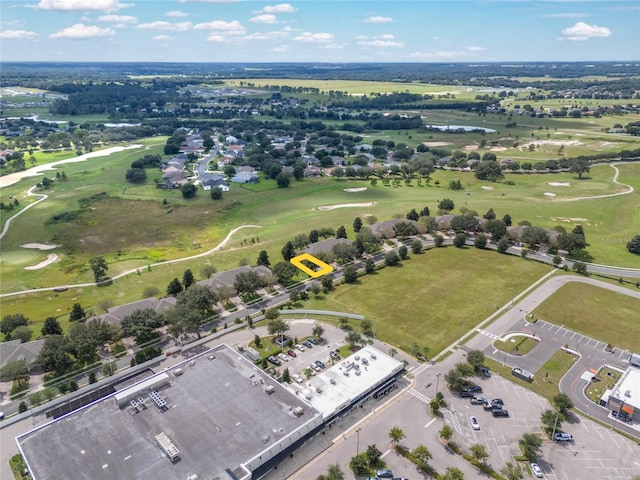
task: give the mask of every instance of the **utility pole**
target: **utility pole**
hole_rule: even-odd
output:
[[[356,431],[357,435],[357,442],[356,457],[359,453],[359,437],[361,429],[362,428],[358,428]]]
[[[441,373],[439,373],[435,376],[437,377],[436,392],[436,398],[439,391],[439,379],[441,375]]]
[[[554,438],[556,430],[559,414],[559,412],[556,412],[556,418],[554,424],[553,432],[552,435],[552,439]]]

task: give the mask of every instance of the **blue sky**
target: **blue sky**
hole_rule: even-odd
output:
[[[420,0],[307,0],[286,2],[227,0],[1,0],[0,5],[0,59],[7,61],[286,62],[462,62],[466,63],[524,61],[640,61],[640,1],[522,0],[442,1]]]

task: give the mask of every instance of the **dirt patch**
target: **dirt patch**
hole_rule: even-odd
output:
[[[544,196],[549,197],[555,197],[556,195],[555,193],[549,192],[544,192]]]
[[[349,193],[365,191],[367,190],[367,187],[358,187],[356,188],[346,188],[342,190],[345,192],[349,192]]]
[[[462,148],[465,150],[474,151],[479,149],[479,145],[467,145]]]
[[[423,145],[430,147],[440,147],[450,145],[452,144],[448,142],[422,142]]]
[[[321,206],[317,207],[317,210],[322,211],[327,211],[340,208],[364,207],[369,207],[373,206],[377,203],[375,202],[368,202],[364,203],[354,203],[342,204],[327,206]]]
[[[559,187],[569,187],[572,185],[568,182],[548,182],[549,187],[550,186]]]
[[[60,245],[41,243],[26,243],[19,246],[22,248],[32,249],[47,250],[58,248]]]
[[[492,186],[482,186],[481,188],[484,190],[494,190],[494,187]]]
[[[491,147],[490,151],[503,151],[507,150],[507,147],[499,146],[498,146]]]
[[[557,217],[550,217],[552,221],[557,221],[571,223],[577,222],[581,222],[585,223],[590,221],[589,220],[585,218],[577,218]]]
[[[27,266],[23,268],[26,270],[36,270],[41,269],[57,261],[59,257],[58,256],[57,254],[48,254],[46,259],[33,266]]]

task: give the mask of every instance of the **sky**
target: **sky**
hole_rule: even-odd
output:
[[[640,61],[640,1],[542,0],[305,0],[282,3],[266,1],[220,0],[0,0],[0,60],[7,61],[169,62],[461,62],[465,63],[543,61]]]

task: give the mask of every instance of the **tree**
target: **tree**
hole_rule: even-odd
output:
[[[338,239],[342,238],[346,239],[347,237],[347,235],[346,230],[344,226],[340,226],[336,231],[336,238]]]
[[[334,286],[333,285],[333,279],[330,275],[326,275],[322,277],[321,283],[323,290],[325,294],[332,290],[333,290]]]
[[[264,286],[264,282],[262,277],[256,272],[252,270],[245,272],[241,272],[237,274],[234,283],[234,287],[239,295],[251,295],[255,294],[256,290]]]
[[[552,403],[558,412],[566,418],[568,417],[568,413],[574,406],[574,405],[571,399],[567,394],[563,393],[558,393],[552,397]]]
[[[187,183],[181,187],[181,191],[184,199],[191,199],[196,197],[197,192],[198,188],[193,184],[191,183]]]
[[[10,333],[11,340],[19,340],[23,343],[27,342],[31,339],[33,332],[28,326],[20,326],[15,329]]]
[[[188,269],[184,271],[182,283],[184,287],[184,289],[188,289],[190,287],[195,283],[195,279],[193,274],[191,270],[189,269]]]
[[[289,327],[288,323],[281,319],[277,318],[271,320],[268,324],[268,331],[270,335],[278,335],[280,338],[280,342],[282,339],[282,335],[288,331]]]
[[[364,342],[362,335],[357,332],[353,331],[351,331],[346,335],[345,340],[349,345],[353,346],[362,345]]]
[[[131,168],[127,170],[125,177],[126,181],[139,184],[143,183],[147,180],[147,176],[146,171],[142,168]]]
[[[404,245],[402,245],[398,250],[398,254],[401,260],[406,260],[408,256],[408,250],[406,246]]]
[[[497,251],[502,254],[506,253],[509,247],[509,243],[507,239],[506,238],[502,238],[498,241],[497,246]]]
[[[98,283],[106,278],[106,273],[108,270],[108,266],[106,260],[101,255],[97,257],[92,257],[89,261],[90,268],[93,271],[95,282]]]
[[[297,268],[288,262],[278,262],[273,268],[273,273],[277,278],[279,283],[286,287],[289,284],[291,280],[298,272]]]
[[[457,391],[463,390],[469,383],[467,378],[473,375],[474,371],[472,365],[466,362],[461,362],[456,364],[454,368],[448,371],[445,375],[445,380],[449,385],[452,390]]]
[[[284,246],[281,251],[283,257],[286,262],[290,261],[295,255],[295,249],[292,242],[288,241]]]
[[[44,336],[51,335],[62,335],[63,331],[58,320],[54,317],[47,317],[44,322],[44,324],[41,330],[41,334]]]
[[[317,229],[314,229],[309,232],[308,241],[310,243],[315,243],[319,241],[319,233]]]
[[[467,362],[473,366],[475,372],[479,372],[484,363],[485,359],[484,353],[479,350],[470,350],[467,354]]]
[[[581,261],[574,261],[573,264],[573,268],[576,273],[583,275],[588,275],[587,264]]]
[[[218,295],[206,286],[194,284],[189,288],[181,292],[177,296],[177,305],[183,305],[187,308],[195,311],[203,315],[206,315],[214,311],[214,306],[219,300]]]
[[[444,242],[444,237],[440,234],[438,233],[434,235],[434,244],[436,247],[440,247],[442,246]]]
[[[21,326],[27,326],[29,322],[28,318],[21,314],[11,314],[3,316],[0,322],[0,332],[7,336],[10,336],[11,332],[17,328]]]
[[[363,225],[363,223],[360,217],[356,217],[354,220],[353,225],[353,229],[355,233],[358,233],[359,232]]]
[[[390,429],[389,434],[389,438],[390,438],[393,445],[396,446],[402,439],[406,438],[406,436],[404,432],[400,427],[396,426],[395,426]]]
[[[400,262],[400,258],[398,254],[394,251],[389,251],[385,256],[385,264],[388,266],[395,266],[399,264]]]
[[[515,463],[508,462],[500,471],[506,478],[508,480],[519,480],[523,478],[523,473],[522,469],[518,464],[514,462]]]
[[[411,249],[413,254],[420,254],[422,250],[422,242],[419,240],[416,239],[411,242]]]
[[[322,341],[322,336],[324,333],[324,329],[320,324],[316,323],[312,331],[313,335],[319,340],[317,341]]]
[[[488,208],[490,209],[482,216],[487,220],[492,220],[496,219],[496,215],[494,210],[492,208]]]
[[[449,183],[449,188],[452,190],[456,191],[463,190],[463,186],[460,180],[456,178],[457,179],[452,179]]]
[[[466,231],[476,231],[479,224],[479,220],[473,215],[468,213],[466,214],[454,217],[451,221],[451,228],[457,232]]]
[[[464,480],[464,475],[462,471],[457,468],[453,467],[447,467],[444,474],[439,478],[442,480]]]
[[[525,226],[522,231],[521,241],[532,246],[543,244],[547,244],[549,240],[546,230],[540,227],[532,226]]]
[[[77,302],[73,304],[72,309],[69,315],[69,320],[72,322],[81,320],[85,318],[86,314],[84,308]]]
[[[122,332],[123,336],[133,336],[138,345],[143,344],[157,337],[158,335],[155,330],[163,325],[164,321],[164,317],[151,308],[146,309],[140,309],[135,311],[130,315],[124,317],[121,321]]]
[[[438,431],[438,436],[447,443],[450,441],[453,435],[453,431],[451,427],[447,425],[445,425]]]
[[[374,466],[378,464],[383,453],[378,449],[376,445],[369,445],[366,450],[365,453],[366,458],[370,466]]]
[[[415,208],[414,207],[411,211],[406,214],[406,219],[409,220],[414,221],[418,221],[419,217],[419,215]]]
[[[336,244],[332,248],[332,252],[335,256],[336,261],[342,264],[347,263],[352,261],[359,255],[358,250],[354,245],[350,243],[345,242]]]
[[[164,314],[165,320],[168,325],[168,332],[178,340],[181,336],[187,333],[196,333],[199,339],[201,337],[200,326],[204,319],[204,315],[202,311],[199,311],[185,303],[177,303],[175,307],[165,311]]]
[[[203,278],[207,279],[209,278],[217,272],[217,269],[212,265],[205,265],[200,269],[200,274]]]
[[[505,214],[502,220],[505,222],[506,226],[511,226],[512,224],[512,219],[510,215],[509,214]]]
[[[182,291],[183,287],[181,283],[178,278],[175,278],[168,284],[167,289],[167,294],[170,295],[176,295]]]
[[[368,258],[365,262],[365,273],[368,274],[373,273],[375,270],[375,262],[372,258]]]
[[[477,248],[481,249],[485,249],[487,245],[488,241],[487,236],[481,233],[476,236],[476,237],[474,241],[474,246]]]
[[[212,200],[221,200],[223,197],[223,191],[219,186],[218,188],[217,186],[212,188],[210,192],[210,196]]]
[[[276,178],[276,182],[279,188],[285,188],[289,186],[290,184],[290,178],[286,175],[282,173],[279,173]]]
[[[484,463],[484,462],[489,456],[489,455],[484,445],[479,444],[475,444],[471,446],[471,452],[476,461]]]
[[[537,456],[541,449],[542,445],[542,440],[538,434],[532,433],[525,433],[519,441],[520,446],[524,456],[526,457],[528,461],[533,462],[536,460]]]
[[[70,369],[74,362],[68,354],[67,341],[62,335],[53,335],[46,338],[36,360],[37,364],[41,366],[44,371],[52,371],[56,373],[56,375],[61,375]]]
[[[449,212],[455,209],[455,205],[452,199],[445,198],[439,202],[437,207],[441,210]]]
[[[0,378],[10,379],[19,383],[21,378],[27,376],[29,373],[29,368],[27,362],[24,360],[17,360],[7,363],[0,371]]]
[[[562,422],[559,412],[550,409],[546,409],[541,415],[541,422],[543,426],[545,431],[548,435],[552,434],[554,430],[561,430]]]
[[[461,232],[456,234],[453,241],[453,245],[459,248],[461,248],[465,246],[466,245],[466,241],[467,235],[463,232]]]
[[[477,164],[474,175],[477,179],[482,180],[486,180],[491,182],[495,182],[500,179],[504,177],[500,166],[497,161],[493,160],[483,160]]]
[[[640,255],[640,235],[636,235],[630,239],[626,246],[626,247],[629,252],[630,253]]]
[[[507,225],[504,220],[496,219],[491,219],[484,223],[482,226],[483,231],[491,235],[492,240],[495,242],[499,241],[502,238],[507,235]]]
[[[152,286],[148,287],[145,287],[142,297],[143,299],[148,298],[156,297],[160,294],[160,290],[156,287]]]
[[[344,279],[346,283],[355,283],[358,277],[356,267],[352,265],[348,265],[344,270]]]
[[[257,260],[257,265],[261,266],[270,267],[270,263],[267,251],[262,249],[259,253]]]
[[[578,174],[578,178],[580,179],[582,178],[582,174],[590,172],[590,168],[587,159],[581,158],[577,158],[570,161],[569,172]]]

